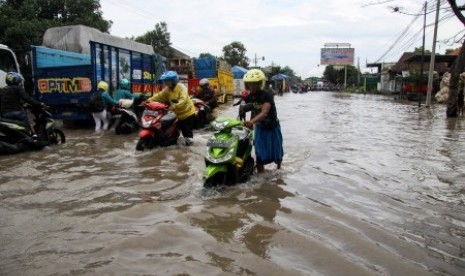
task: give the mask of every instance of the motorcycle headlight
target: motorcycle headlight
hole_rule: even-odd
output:
[[[231,159],[235,154],[235,148],[231,148],[224,156],[216,158],[211,156],[211,155],[209,152],[209,148],[207,148],[206,159],[210,162],[214,164],[217,164],[225,162]]]
[[[214,120],[211,124],[212,128],[219,131],[222,130],[227,126],[228,122],[228,121],[221,122],[215,121]]]

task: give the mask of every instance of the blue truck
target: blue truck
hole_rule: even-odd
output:
[[[131,82],[132,93],[143,93],[150,96],[159,89],[155,81],[164,70],[163,57],[149,52],[143,52],[95,41],[89,41],[90,54],[59,50],[42,46],[32,46],[32,63],[34,86],[34,94],[36,99],[50,106],[56,119],[71,120],[86,120],[90,118],[88,107],[91,94],[96,90],[98,81],[104,80],[109,83],[110,93],[115,92],[120,79],[125,78]]]

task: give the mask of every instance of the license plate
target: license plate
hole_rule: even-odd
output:
[[[231,143],[231,141],[220,140],[212,139],[210,140],[208,140],[207,145],[209,147],[222,148],[226,148],[230,147]]]

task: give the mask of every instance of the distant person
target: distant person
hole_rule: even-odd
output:
[[[241,93],[241,96],[238,102],[234,103],[233,106],[241,105],[241,107],[245,105],[247,105],[246,104],[245,100],[248,95],[248,94],[247,90],[243,90]],[[246,120],[246,112],[240,109],[239,112],[239,118],[240,120],[245,122]]]
[[[180,129],[185,140],[185,145],[189,146],[193,145],[193,130],[196,124],[195,113],[195,108],[193,103],[189,96],[187,87],[183,84],[179,82],[179,75],[174,71],[168,71],[163,73],[160,79],[165,85],[165,88],[160,92],[155,94],[146,101],[152,102],[153,101],[164,103],[170,106],[170,107],[175,113],[178,119],[178,128]]]
[[[137,95],[134,95],[130,90],[130,81],[124,78],[122,79],[121,79],[119,83],[119,87],[116,91],[113,97],[115,101],[119,102],[119,100],[124,99],[132,100],[137,99],[141,96]]]
[[[23,77],[19,73],[13,72],[8,72],[5,79],[7,86],[0,90],[0,113],[1,117],[7,119],[20,121],[28,128],[30,133],[33,138],[38,138],[30,122],[27,111],[26,111],[23,106],[25,102],[33,106],[38,107],[43,107],[46,105],[35,100],[30,96],[26,92],[23,86]]]
[[[283,148],[283,140],[279,121],[277,116],[277,112],[273,94],[269,90],[265,90],[265,85],[266,77],[262,70],[256,69],[250,69],[244,76],[244,82],[250,93],[245,100],[248,105],[252,104],[253,108],[251,120],[245,122],[245,127],[254,128],[254,143],[257,167],[259,173],[264,172],[264,165],[274,162],[280,170],[284,153]]]
[[[112,98],[108,92],[109,86],[105,81],[101,81],[98,83],[97,90],[91,96],[89,103],[89,109],[91,112],[94,119],[95,125],[95,132],[100,133],[102,129],[104,130],[108,130],[109,124],[109,115],[106,108],[113,106],[119,106],[119,103]]]
[[[201,91],[197,94],[196,98],[197,98],[205,102],[211,109],[212,110],[218,106],[217,100],[216,97],[215,92],[210,86],[209,80],[205,78],[204,78],[200,80],[199,84]]]

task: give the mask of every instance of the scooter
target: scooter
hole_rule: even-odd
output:
[[[235,118],[224,117],[220,117],[209,124],[216,132],[211,136],[207,142],[207,149],[205,159],[206,168],[204,172],[204,187],[208,188],[220,185],[233,185],[237,183],[242,183],[248,181],[253,173],[255,162],[251,155],[253,144],[253,131],[243,126],[243,122]]]
[[[50,112],[42,107],[28,107],[31,111],[34,117],[34,130],[37,135],[37,138],[33,138],[29,132],[29,128],[19,121],[0,118],[0,154],[12,154],[26,151],[39,150],[46,146],[65,143],[65,135],[61,129],[57,128]]]
[[[212,111],[209,105],[202,100],[194,97],[191,99],[194,105],[195,109],[195,113],[196,123],[195,128],[198,129],[203,128],[206,124],[210,123],[213,119]]]
[[[129,109],[133,104],[134,100],[122,100],[122,104],[121,107],[112,107],[111,112],[112,118],[115,122],[115,135],[125,134],[129,134],[135,132],[139,129],[138,118],[136,114],[133,110]]]
[[[168,110],[168,105],[158,102],[149,102],[144,104],[145,108],[142,114],[140,123],[142,128],[139,134],[139,139],[136,146],[136,150],[141,151],[148,149],[152,149],[157,146],[164,147],[176,144],[180,134],[177,125],[178,120],[174,112]]]

